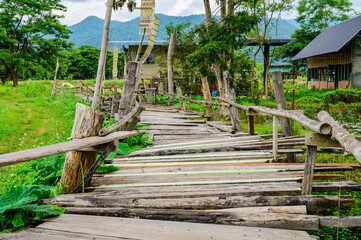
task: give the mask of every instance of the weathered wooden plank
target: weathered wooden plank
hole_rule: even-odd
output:
[[[136,136],[139,134],[136,132],[128,132],[125,131],[113,133],[103,137],[92,137],[80,139],[75,139],[71,141],[32,149],[1,155],[0,156],[0,167],[2,167],[19,163],[37,159],[62,153],[84,148],[90,146],[95,146],[115,141],[116,140],[123,139],[134,136]]]
[[[238,160],[218,161],[199,161],[179,162],[166,162],[144,163],[117,163],[113,164],[114,166],[119,167],[147,167],[168,166],[177,166],[198,165],[219,165],[228,164],[249,163],[262,163],[269,162],[273,159],[271,158],[264,158],[264,159]]]
[[[137,209],[115,208],[68,208],[67,213],[73,214],[94,215],[103,216],[122,217],[148,219],[171,221],[193,222],[200,223],[214,223],[230,225],[273,228],[301,230],[319,230],[319,221],[318,216],[306,216],[306,206],[290,206],[288,207],[263,207],[239,208],[216,210],[190,210],[168,209]],[[292,211],[294,207],[297,211]],[[304,210],[304,214],[299,212]]]
[[[360,228],[361,226],[361,216],[340,216],[342,217],[334,216],[320,216],[319,218],[321,227],[327,227],[346,228]]]
[[[63,197],[57,197],[47,200],[42,201],[46,203],[55,204],[65,207],[116,207],[129,208],[180,209],[212,209],[235,208],[247,207],[270,206],[285,206],[306,205],[308,211],[313,211],[322,210],[327,207],[347,206],[353,206],[355,202],[351,195],[328,196],[316,195],[286,196],[240,196],[218,197],[186,198],[156,198],[152,199],[128,198],[113,196],[97,196],[97,195],[82,197],[79,193],[77,197],[78,198],[70,200],[65,198],[64,201],[58,200]]]
[[[226,235],[228,240],[239,240],[241,235],[243,240],[250,240],[263,239],[267,240],[282,239],[287,240],[283,237],[287,236],[287,239],[302,240],[310,239],[309,235],[305,232],[293,230],[284,230],[276,229],[258,228],[235,226],[228,226],[212,224],[204,224],[150,220],[123,218],[92,216],[84,216],[69,214],[63,214],[63,215],[49,222],[43,224],[38,227],[40,229],[54,230],[74,233],[75,232],[98,236],[132,238],[140,240],[148,240],[152,239],[163,240],[206,239],[223,240]]]
[[[314,176],[315,161],[316,157],[316,153],[317,147],[315,146],[307,146],[306,161],[304,173],[304,176],[302,188],[302,194],[305,195],[310,195],[312,191],[312,187]]]
[[[295,181],[299,181],[303,178],[297,177],[284,177],[286,178],[259,179],[236,179],[232,180],[204,181],[179,182],[161,182],[141,183],[117,184],[107,185],[103,185],[95,187],[91,187],[88,189],[105,188],[121,188],[138,187],[159,186],[172,186],[193,185],[199,185],[220,184],[241,183],[249,183],[270,182],[274,182]]]

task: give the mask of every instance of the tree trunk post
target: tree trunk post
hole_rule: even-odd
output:
[[[273,159],[276,163],[278,159],[278,117],[274,116],[273,117]]]
[[[120,93],[119,92],[115,92],[115,93],[112,99],[112,103],[111,114],[113,116],[119,112],[120,95]]]
[[[277,103],[277,107],[278,109],[287,110],[286,98],[285,97],[283,83],[282,77],[282,73],[279,71],[273,73],[272,76],[274,88],[275,98]],[[285,137],[292,136],[292,129],[291,124],[289,119],[287,118],[280,117],[280,121],[282,130],[282,132]],[[287,154],[288,162],[292,163],[296,160],[294,154]]]
[[[80,182],[82,178],[88,171],[94,163],[97,156],[97,152],[72,151],[67,153],[63,171],[62,175],[61,182],[65,187],[64,188],[65,193],[71,193],[78,183]],[[94,109],[78,103],[76,106],[76,113],[73,127],[71,137],[73,139],[80,139],[97,135],[103,124],[105,116],[104,114]]]
[[[97,73],[96,82],[93,99],[92,106],[92,108],[96,109],[99,105],[100,100],[101,96],[102,80],[104,73],[104,68],[106,60],[108,45],[109,29],[114,1],[115,0],[108,0],[106,6],[106,12],[104,25],[102,42],[101,51],[99,59]]]
[[[124,116],[132,109],[132,105],[133,97],[135,94],[135,87],[137,75],[137,70],[139,63],[140,62],[129,62],[128,67],[128,75],[124,81],[124,84],[122,92],[122,96],[120,100],[119,109],[119,117]],[[115,119],[119,121],[121,119]]]
[[[182,111],[186,111],[184,100],[182,97],[183,95],[181,87],[177,87],[176,89],[177,91],[177,95],[178,93],[181,109]]]
[[[305,163],[304,176],[302,184],[302,189],[301,194],[304,195],[311,195],[312,191],[313,180],[315,165],[316,154],[317,150],[317,146],[307,146],[306,157]]]
[[[231,102],[237,102],[235,93],[233,79],[228,70],[224,72],[223,73],[223,77],[225,81],[226,99]],[[238,131],[242,131],[242,128],[240,119],[238,109],[230,105],[229,110],[231,118],[231,122],[234,129],[234,130]]]
[[[168,52],[168,91],[170,94],[174,94],[174,79],[173,68],[174,58],[173,60],[175,48],[176,42],[176,33],[172,31],[170,39],[169,47]],[[169,95],[169,106],[174,106],[174,97],[173,95]]]
[[[54,83],[51,95],[53,97],[55,94],[56,89],[57,85],[57,75],[59,67],[59,61],[57,57],[56,61],[56,65],[54,77]]]
[[[209,86],[207,78],[203,78],[202,81],[202,88],[204,99],[207,101],[212,101],[212,97],[211,95]],[[206,107],[207,111],[207,116],[209,120],[210,121],[214,121],[214,115],[213,106],[208,106]]]
[[[248,132],[249,136],[255,135],[254,130],[254,116],[249,114],[247,115],[248,121]]]
[[[146,92],[145,91],[147,99],[147,103],[150,104],[152,103],[151,94],[151,93],[149,89],[150,88],[148,83],[146,82],[144,82],[144,84]]]

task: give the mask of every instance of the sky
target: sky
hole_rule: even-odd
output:
[[[62,4],[66,6],[68,10],[62,14],[66,17],[60,21],[63,23],[70,26],[82,21],[84,19],[89,16],[96,16],[100,18],[104,19],[105,13],[105,6],[106,0],[62,0]],[[186,16],[194,14],[204,14],[204,8],[202,0],[156,0],[156,13],[158,13],[175,16]],[[124,21],[128,21],[140,16],[140,11],[136,9],[133,13],[129,13],[125,7],[123,10],[114,12],[112,16],[112,20]],[[361,0],[351,0],[355,9],[359,12],[361,12]],[[296,16],[296,12],[294,11],[281,17],[293,20]],[[212,10],[216,9],[216,5],[215,0],[211,0]],[[141,0],[137,0],[138,6],[140,6]]]

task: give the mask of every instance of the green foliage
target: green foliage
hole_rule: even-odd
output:
[[[68,53],[68,65],[67,76],[71,76],[71,79],[91,79],[95,78],[97,73],[98,61],[100,50],[94,47],[84,45],[79,48],[74,49]],[[106,77],[112,77],[113,57],[113,52],[108,51],[107,56],[106,66],[105,73]],[[118,68],[119,76],[123,74],[124,68],[124,53],[120,51],[118,59],[119,64]]]
[[[346,20],[352,15],[357,15],[357,13],[352,7],[352,3],[348,0],[300,0],[297,9],[299,15],[296,20],[301,24],[302,28],[308,28],[313,29],[317,31],[322,31],[329,26],[338,22]]]
[[[18,229],[34,222],[34,220],[38,220],[47,216],[52,215],[60,215],[65,212],[65,209],[57,206],[47,205],[29,204],[41,198],[50,196],[46,188],[42,186],[32,185],[34,186],[18,187],[13,188],[0,197],[0,209],[1,219],[0,232],[8,232],[12,230]]]
[[[64,6],[60,4],[61,0],[20,0],[16,1],[8,0],[4,0],[0,2],[0,63],[5,69],[3,81],[4,84],[9,76],[14,83],[14,87],[18,85],[18,76],[24,73],[24,71],[28,71],[27,67],[32,66],[33,71],[43,71],[37,67],[33,67],[38,64],[46,68],[47,65],[54,66],[55,58],[48,57],[59,54],[64,48],[69,46],[64,39],[68,38],[71,31],[67,29],[65,25],[60,24],[59,19],[64,16],[55,13],[67,10]]]

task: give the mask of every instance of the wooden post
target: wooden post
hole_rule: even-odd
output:
[[[158,105],[158,89],[155,89],[154,92],[154,104]]]
[[[286,98],[285,97],[283,83],[282,77],[282,73],[279,71],[273,73],[272,76],[274,88],[275,98],[277,103],[277,107],[278,109],[287,110]],[[292,130],[290,120],[287,118],[280,117],[280,122],[282,130],[282,132],[285,137],[292,136]],[[294,154],[287,154],[288,162],[292,163],[295,162],[295,158]]]
[[[168,55],[168,92],[170,93],[169,98],[169,106],[174,106],[174,96],[170,94],[174,94],[174,84],[173,65],[174,59],[173,59],[176,42],[176,33],[172,31],[169,44]]]
[[[248,130],[249,136],[255,135],[254,132],[254,116],[249,114],[247,115],[248,121]]]
[[[161,94],[164,90],[164,84],[161,80],[161,82],[159,82],[158,87],[158,92]]]
[[[83,175],[87,173],[96,160],[97,152],[72,151],[72,152],[67,153],[62,176],[61,183],[63,184],[65,193],[71,193],[76,186],[81,180]],[[104,114],[94,109],[88,107],[77,102],[76,109],[76,113],[73,127],[71,137],[73,139],[80,139],[97,135],[103,124],[105,116]]]
[[[149,84],[146,82],[144,82],[144,84],[146,92],[145,91],[147,99],[147,103],[150,104],[152,103],[151,94],[150,90],[149,89]]]
[[[141,62],[138,62],[138,67],[136,71],[136,78],[135,82],[134,91],[137,91],[139,88],[141,76],[141,72],[142,64]],[[136,93],[133,95],[133,99],[131,103],[132,107],[136,102],[137,95]]]
[[[187,110],[190,111],[190,101],[187,100]],[[191,97],[189,96],[187,95],[187,97]]]
[[[212,97],[211,95],[209,86],[207,78],[203,78],[202,81],[202,88],[204,99],[207,101],[212,101]],[[210,121],[214,121],[214,115],[213,106],[208,106],[206,107],[207,111],[207,117],[208,117]]]
[[[278,118],[275,116],[273,116],[273,157],[275,162],[277,162],[278,158]]]
[[[92,108],[96,108],[99,106],[101,90],[102,86],[102,80],[104,73],[104,69],[106,60],[108,45],[109,29],[112,12],[114,0],[108,0],[106,6],[106,13],[103,31],[102,43],[100,57],[99,57],[97,73],[95,89],[92,104]]]
[[[134,90],[135,92],[136,76],[137,70],[139,63],[137,62],[129,62],[128,67],[129,70],[127,78],[124,80],[124,84],[122,92],[122,96],[120,100],[119,109],[119,115],[121,116],[125,116],[133,107],[132,105],[133,97],[135,94]],[[118,120],[120,119],[115,119]]]
[[[304,176],[302,186],[302,190],[301,194],[304,195],[310,195],[312,192],[313,177],[314,175],[315,163],[317,148],[317,146],[311,146],[307,145],[306,158],[305,163]]]
[[[265,94],[267,97],[268,93],[268,88],[269,70],[269,60],[270,48],[269,44],[265,44],[264,49],[264,72],[263,76],[264,80],[264,88]]]
[[[118,114],[119,108],[120,98],[120,94],[119,92],[115,92],[115,93],[112,99],[112,103],[111,114],[113,117],[117,112]]]
[[[177,93],[179,97],[180,95],[179,99],[182,112],[183,111],[184,111],[186,110],[184,100],[185,99],[181,98],[183,95],[181,87],[177,87],[176,90],[177,88]]]
[[[291,109],[294,110],[295,108],[295,89],[292,89],[292,104]]]
[[[235,93],[233,79],[228,70],[224,72],[223,71],[223,76],[225,83],[225,87],[226,99],[231,102],[237,102]],[[240,119],[238,109],[230,105],[229,110],[231,118],[231,122],[234,129],[234,130],[238,131],[242,131],[242,128]]]
[[[56,60],[56,65],[54,77],[54,83],[52,91],[51,96],[54,96],[55,94],[57,83],[57,75],[59,67],[59,63],[58,56]]]

